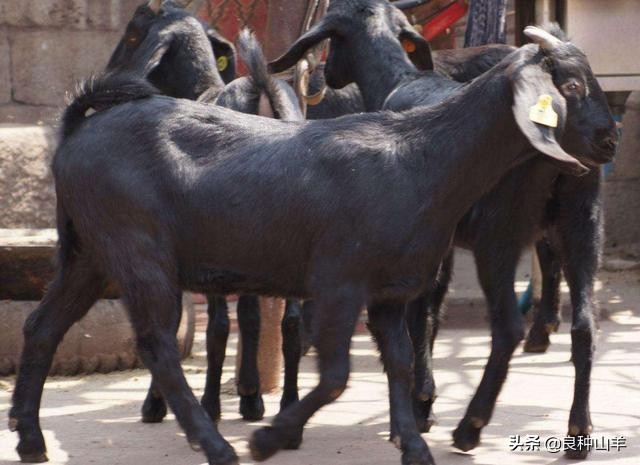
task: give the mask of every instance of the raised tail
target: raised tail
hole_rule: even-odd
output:
[[[91,114],[102,111],[127,102],[147,98],[160,92],[156,88],[144,79],[123,73],[107,74],[92,77],[78,84],[70,102],[63,114],[61,124],[63,138],[70,136]]]
[[[255,34],[251,32],[248,28],[244,28],[240,33],[238,37],[237,44],[238,51],[240,56],[247,67],[250,76],[255,87],[261,92],[269,92],[274,86],[273,79],[269,73],[265,56]]]
[[[255,92],[259,97],[258,114],[284,120],[299,120],[303,119],[295,94],[288,84],[273,77],[269,72],[268,65],[260,45],[256,37],[249,29],[245,28],[240,32],[237,42],[238,53],[246,65],[249,72],[248,76],[251,80]]]

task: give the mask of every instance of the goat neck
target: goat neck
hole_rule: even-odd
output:
[[[423,158],[426,186],[429,193],[427,210],[446,211],[448,221],[457,222],[479,197],[490,190],[508,170],[531,157],[535,153],[515,122],[512,111],[512,92],[508,79],[496,72],[489,72],[484,79],[478,80],[435,107],[419,107],[401,114],[404,119],[398,122],[398,143],[404,145],[403,151],[408,154],[414,152]]]
[[[406,78],[420,73],[415,66],[411,63],[403,49],[395,44],[381,43],[381,47],[362,46],[358,48],[358,55],[355,59],[354,70],[355,81],[361,91],[366,111],[376,111],[380,110],[389,94]]]

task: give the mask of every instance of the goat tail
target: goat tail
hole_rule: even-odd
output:
[[[273,85],[271,76],[268,70],[267,62],[262,49],[255,35],[248,28],[244,28],[239,35],[237,43],[238,51],[242,59],[246,65],[250,76],[256,89],[261,93],[265,92],[269,93]]]
[[[70,136],[91,114],[102,111],[127,102],[147,98],[160,92],[155,87],[144,79],[123,73],[111,74],[107,73],[79,82],[69,104],[63,114],[61,125],[63,138]]]

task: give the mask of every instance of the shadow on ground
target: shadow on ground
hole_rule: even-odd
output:
[[[436,345],[435,362],[439,396],[436,405],[438,423],[425,437],[439,465],[553,464],[576,463],[544,450],[528,452],[510,450],[510,435],[539,435],[543,444],[548,437],[564,437],[572,397],[573,368],[569,360],[570,339],[568,322],[553,336],[551,350],[545,354],[525,354],[518,350],[512,362],[509,378],[502,392],[491,424],[485,428],[480,446],[469,454],[457,453],[450,446],[450,435],[460,418],[481,376],[490,345],[482,305],[466,308],[457,301]],[[149,375],[144,369],[114,374],[50,379],[46,386],[41,417],[52,465],[79,465],[94,464],[117,465],[197,465],[204,463],[204,457],[190,450],[172,415],[160,425],[141,424],[139,420],[139,409],[149,383]],[[598,295],[606,318],[600,325],[591,401],[595,437],[610,440],[616,436],[626,437],[626,447],[618,451],[593,451],[588,462],[611,464],[640,464],[640,310],[640,273],[629,272],[623,274],[603,273]],[[368,334],[355,336],[352,353],[353,369],[349,388],[341,398],[311,419],[301,450],[282,452],[266,463],[282,465],[400,464],[400,455],[387,440],[389,424],[386,380]],[[247,450],[247,439],[253,430],[266,422],[244,424],[237,413],[238,401],[232,394],[236,338],[232,337],[225,364],[222,433],[236,448],[243,464],[252,463]],[[184,363],[189,382],[199,396],[202,392],[205,366],[204,335],[198,332],[194,356]],[[17,463],[16,435],[0,428],[0,465]],[[5,426],[14,378],[0,379],[0,425]],[[306,393],[317,381],[314,355],[304,358],[301,370],[301,386]],[[278,393],[266,395],[267,421],[277,412],[279,397]]]

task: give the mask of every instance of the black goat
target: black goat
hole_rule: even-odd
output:
[[[237,464],[236,455],[192,394],[181,370],[174,332],[176,297],[182,289],[223,294],[234,292],[314,298],[320,382],[307,396],[278,413],[272,425],[255,431],[250,444],[253,457],[261,461],[284,447],[299,447],[305,422],[322,406],[336,399],[345,389],[349,374],[349,342],[362,306],[368,303],[370,323],[380,343],[389,381],[393,440],[403,449],[403,464],[429,465],[434,462],[416,427],[411,403],[412,347],[406,328],[404,304],[419,295],[434,278],[461,216],[509,170],[535,155],[534,147],[567,172],[584,175],[588,169],[565,149],[591,165],[612,159],[615,147],[599,147],[600,133],[615,128],[603,96],[583,54],[571,44],[560,43],[542,31],[532,27],[525,32],[540,44],[525,46],[438,106],[397,113],[360,114],[331,120],[286,122],[243,114],[215,106],[157,95],[143,82],[96,80],[72,103],[63,117],[64,135],[53,160],[60,248],[57,275],[39,306],[25,323],[25,343],[10,414],[10,427],[21,435],[17,450],[24,461],[42,460],[46,453],[38,413],[44,382],[56,347],[72,323],[81,318],[100,295],[107,277],[118,283],[137,335],[138,350],[191,442],[202,448],[211,464]],[[532,122],[528,114],[542,94],[549,95],[559,120],[556,129]],[[104,103],[105,94],[116,98],[122,85],[131,101],[96,113],[81,121],[94,100]],[[566,83],[575,80],[590,89],[585,101],[568,96]],[[464,133],[454,148],[448,142],[456,133]]]
[[[195,99],[207,89],[224,87],[225,82],[231,82],[235,77],[235,50],[232,44],[221,36],[215,29],[203,24],[186,10],[170,0],[151,0],[139,6],[127,26],[124,35],[113,52],[106,69],[112,72],[124,72],[147,77],[150,82],[164,94],[182,98]],[[216,59],[221,59],[222,71],[217,68]]]
[[[522,319],[517,309],[514,287],[515,269],[523,249],[545,234],[562,256],[562,264],[570,287],[573,307],[572,351],[576,372],[574,399],[569,420],[569,435],[586,436],[592,429],[588,405],[590,374],[593,352],[592,294],[601,245],[601,220],[600,175],[597,169],[582,178],[567,176],[538,156],[511,171],[495,188],[476,203],[465,215],[456,229],[454,244],[471,249],[475,256],[480,281],[490,308],[493,339],[491,355],[482,381],[462,421],[454,433],[454,445],[463,450],[469,450],[478,444],[481,429],[490,419],[498,393],[507,374],[509,359],[522,337]],[[325,71],[328,83],[339,87],[352,82],[357,82],[370,109],[381,108],[399,110],[436,103],[460,89],[461,85],[435,73],[420,73],[406,58],[400,42],[403,33],[410,27],[401,12],[383,0],[359,0],[333,3],[323,20],[293,45],[289,52],[271,65],[276,72],[296,61],[305,49],[326,38],[332,39]],[[452,259],[450,255],[443,263],[436,290],[410,304],[410,327],[417,353],[415,407],[420,429],[426,432],[431,424],[430,414],[436,386],[430,369],[430,349],[438,329],[439,310],[449,282]],[[528,340],[530,349],[539,342],[546,349],[550,329],[557,325],[559,264],[551,262],[549,249],[543,243],[538,245],[544,262],[544,297]],[[570,77],[565,68],[572,67],[576,70],[585,65],[582,61],[568,57],[563,67],[549,61],[556,80],[563,83],[562,91],[567,100],[586,108],[594,104],[589,93],[597,85],[595,81]],[[485,49],[460,51],[473,59],[474,66],[460,66],[451,61],[462,56],[445,52],[443,70],[459,77],[468,78],[492,65],[510,49],[505,46],[492,46]],[[602,147],[614,147],[617,141],[617,133],[604,124],[601,131],[594,135]],[[583,457],[587,452],[586,447],[567,451],[570,456]],[[475,107],[469,106],[469,117],[481,117]],[[410,37],[417,42],[423,41],[422,37]],[[424,342],[425,332],[431,341]]]
[[[247,32],[241,32],[239,39],[240,53],[249,70],[249,76],[236,79],[225,86],[220,74],[232,79],[235,74],[235,48],[213,29],[202,24],[185,9],[170,1],[151,1],[139,6],[131,20],[107,67],[108,72],[126,72],[145,77],[166,95],[201,100],[245,113],[274,117],[285,120],[303,120],[294,91],[285,82],[271,77],[268,73],[264,56],[255,38]],[[264,417],[264,405],[261,394],[257,363],[260,313],[257,295],[242,295],[238,301],[238,325],[242,336],[243,348],[237,387],[240,398],[240,412],[245,420],[258,420]],[[216,420],[220,417],[220,380],[229,330],[228,309],[224,297],[209,295],[207,341],[209,367],[202,404],[212,418]],[[300,356],[300,305],[294,301],[288,301],[283,321],[283,349],[285,361],[285,383],[281,405],[285,406],[297,400],[297,369]],[[166,402],[153,381],[142,408],[142,421],[151,423],[162,421],[167,413]],[[220,57],[224,58],[225,69],[220,71],[215,64]]]

